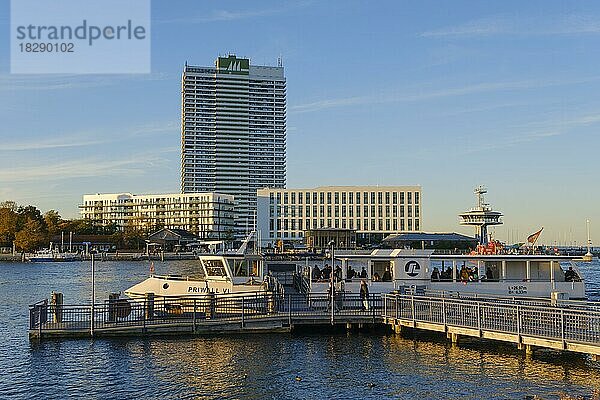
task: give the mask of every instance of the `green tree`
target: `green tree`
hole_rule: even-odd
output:
[[[61,230],[62,222],[62,218],[56,210],[48,210],[43,216],[48,233],[51,236],[58,234]]]
[[[17,229],[18,221],[19,217],[12,207],[5,207],[5,203],[0,204],[0,243],[7,245],[11,245],[14,240]]]
[[[40,248],[46,241],[46,233],[44,227],[40,221],[30,218],[28,218],[21,230],[18,231],[15,236],[15,245],[20,250],[28,252],[34,251]]]

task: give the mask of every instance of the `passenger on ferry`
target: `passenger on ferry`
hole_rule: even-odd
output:
[[[471,269],[469,269],[469,280],[472,281],[478,281],[479,279],[478,269],[479,268],[475,267]]]
[[[375,282],[379,282],[381,281],[381,277],[380,276],[376,271],[373,275],[373,281]]]
[[[319,266],[315,265],[312,271],[312,278],[315,282],[316,281],[320,279],[321,279],[321,270],[317,267]]]
[[[486,275],[485,275],[487,280],[493,280],[493,273],[491,269],[489,268],[487,269],[486,270]]]
[[[329,280],[331,276],[331,268],[327,263],[321,272],[321,278],[325,280]]]
[[[383,274],[382,279],[383,282],[388,282],[392,281],[392,277],[391,273],[389,269],[389,267],[388,266]]]
[[[571,266],[570,266],[568,270],[565,273],[565,281],[568,282],[578,282],[581,280],[577,273],[575,272]]]
[[[360,274],[360,278],[366,279],[367,277],[367,272],[365,268],[366,267],[362,267],[361,273]]]
[[[347,273],[347,279],[351,280],[352,279],[356,276],[356,271],[350,266],[348,266]]]
[[[336,281],[341,281],[342,277],[342,270],[340,266],[339,265],[335,267],[335,273],[334,271],[335,276],[336,277],[334,277]]]
[[[360,298],[361,296],[363,310],[367,310],[369,309],[368,298],[369,293],[368,286],[365,279],[361,279],[360,290]]]
[[[452,269],[449,267],[447,267],[445,271],[443,269],[440,275],[440,279],[443,281],[451,281],[452,279]]]
[[[431,279],[433,281],[440,281],[440,276],[439,269],[436,267],[435,266],[432,272]]]
[[[464,282],[467,282],[469,279],[469,272],[466,266],[463,265],[460,270],[460,280]]]

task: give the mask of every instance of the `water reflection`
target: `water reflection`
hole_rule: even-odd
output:
[[[48,296],[53,289],[65,293],[65,301],[75,303],[89,300],[90,263],[45,264],[0,264],[0,312],[3,317],[0,332],[3,348],[0,364],[0,391],[2,397],[19,398],[107,397],[122,398],[240,398],[251,399],[274,398],[357,398],[366,399],[389,398],[425,399],[438,398],[522,398],[536,394],[546,399],[555,398],[562,392],[589,396],[600,384],[600,364],[592,362],[584,356],[548,351],[537,351],[533,358],[527,358],[513,346],[464,340],[457,348],[438,335],[412,337],[377,333],[333,333],[321,330],[311,333],[194,337],[133,338],[126,340],[73,340],[30,343],[27,338],[27,305]],[[107,298],[109,293],[123,290],[149,276],[149,264],[145,262],[116,263],[98,262],[96,276],[98,299]],[[197,268],[194,261],[155,263],[156,273],[191,275]],[[600,290],[600,264],[594,263],[580,266],[593,293]]]

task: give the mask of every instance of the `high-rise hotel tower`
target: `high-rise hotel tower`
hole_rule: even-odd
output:
[[[198,192],[214,192],[234,195],[236,207],[236,230],[240,235],[253,225],[256,211],[257,189],[266,188],[284,188],[286,183],[286,81],[281,63],[276,67],[251,65],[249,60],[232,55],[217,58],[215,67],[199,67],[186,64],[182,76],[182,129],[181,152],[181,189],[183,193]]]

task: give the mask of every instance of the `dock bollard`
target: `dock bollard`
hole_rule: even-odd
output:
[[[108,322],[116,322],[117,318],[117,306],[120,295],[119,293],[111,293],[110,295],[109,293],[108,306]]]
[[[50,306],[52,318],[52,323],[62,323],[63,303],[63,294],[59,292],[54,292],[54,290],[51,294]]]
[[[216,313],[216,301],[215,294],[211,292],[208,295],[209,304],[207,312],[207,318],[214,318]]]
[[[146,306],[145,313],[145,320],[152,320],[154,315],[154,293],[146,293],[145,296],[145,302]]]

